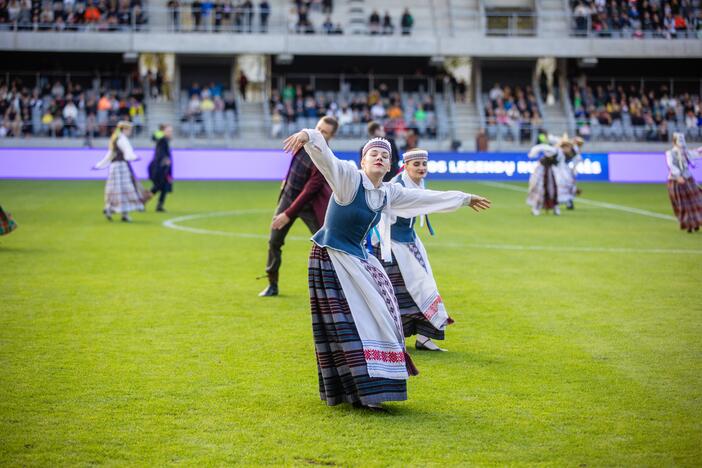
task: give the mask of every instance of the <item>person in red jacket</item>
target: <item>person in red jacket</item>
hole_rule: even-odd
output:
[[[258,295],[262,297],[276,296],[279,292],[278,284],[280,267],[282,262],[282,247],[288,232],[297,218],[301,218],[313,234],[323,225],[327,206],[332,192],[324,177],[319,172],[304,149],[300,149],[292,158],[290,166],[279,195],[277,207],[272,221],[269,242],[268,259],[266,269],[269,285]],[[332,139],[338,128],[338,122],[333,117],[325,116],[318,121],[316,128],[324,137],[328,141]]]

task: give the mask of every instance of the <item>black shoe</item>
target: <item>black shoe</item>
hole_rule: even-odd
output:
[[[121,220],[122,222],[126,222],[128,223],[132,221],[132,220],[129,216],[125,214],[126,215],[122,215]]]
[[[570,202],[567,202],[566,206],[568,210],[572,210],[574,209],[574,205],[573,201],[568,201]]]
[[[166,211],[162,205],[158,205],[156,209],[156,212],[164,212]]]
[[[264,297],[277,296],[279,292],[278,289],[278,285],[274,283],[272,283],[263,290],[263,291],[258,294],[259,297]]]
[[[112,221],[112,213],[106,209],[104,209],[103,212],[104,215],[108,221]]]

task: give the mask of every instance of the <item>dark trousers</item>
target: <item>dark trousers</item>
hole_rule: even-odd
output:
[[[282,253],[281,249],[284,244],[285,238],[297,218],[292,218],[288,224],[279,230],[271,229],[269,241],[268,259],[266,269],[270,282],[277,282],[278,274],[282,261]],[[320,227],[318,223],[312,207],[308,205],[300,211],[298,216],[307,226],[313,234],[317,232]],[[288,205],[279,204],[274,215],[278,215],[287,209]]]
[[[152,187],[151,191],[154,195],[159,192],[160,192],[159,198],[158,201],[158,206],[163,207],[167,193],[167,191],[161,188],[162,189],[160,189],[156,187]]]

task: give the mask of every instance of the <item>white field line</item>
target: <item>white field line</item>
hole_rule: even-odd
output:
[[[548,246],[536,245],[503,244],[473,243],[437,242],[436,247],[444,247],[466,249],[481,249],[515,251],[535,251],[599,253],[652,254],[683,254],[702,255],[702,250],[643,248],[595,247]],[[202,213],[182,216],[163,221],[163,226],[172,229],[196,234],[267,240],[269,236],[264,234],[242,233],[196,228],[176,224],[187,221],[217,217],[237,216],[262,213],[270,213],[270,210],[256,209],[252,210],[238,210],[218,212]],[[288,236],[287,239],[294,241],[309,241],[309,237],[297,236]]]
[[[200,219],[219,217],[232,217],[250,214],[270,213],[272,210],[260,209],[253,209],[249,210],[237,210],[217,212],[201,213],[182,216],[166,220],[162,224],[163,226],[172,229],[196,234],[213,235],[231,237],[258,239],[266,240],[270,237],[266,234],[245,233],[215,230],[196,228],[176,224],[182,222]],[[309,237],[291,236],[287,236],[286,239],[295,240],[309,240]]]
[[[666,220],[677,221],[675,217],[671,215],[667,215],[650,211],[632,207],[597,201],[579,197],[575,199],[577,202],[609,209],[621,211],[633,214]],[[478,183],[488,186],[526,193],[528,191],[526,188],[498,182],[482,181]]]

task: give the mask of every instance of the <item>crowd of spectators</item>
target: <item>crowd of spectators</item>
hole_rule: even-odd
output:
[[[237,128],[238,115],[236,98],[233,92],[229,90],[225,90],[221,84],[212,82],[208,85],[202,87],[195,81],[183,95],[181,106],[181,131],[186,134],[212,136],[216,134],[233,134]]]
[[[521,142],[532,140],[535,131],[542,123],[542,117],[535,94],[530,86],[519,87],[502,86],[496,82],[488,93],[485,105],[485,119],[487,126],[488,137],[492,139],[499,138],[506,138]]]
[[[26,85],[19,78],[6,83],[0,83],[0,115],[2,122],[0,129],[0,137],[19,137],[42,136],[65,137],[87,137],[108,136],[120,120],[131,120],[134,124],[137,135],[141,132],[145,123],[145,109],[142,89],[136,88],[131,91],[102,89],[86,89],[69,81],[56,80],[52,82],[46,80],[39,86],[33,87]]]
[[[437,115],[433,98],[428,94],[407,95],[403,98],[398,92],[390,90],[386,83],[381,83],[378,88],[368,92],[342,92],[314,92],[311,86],[293,85],[289,84],[280,92],[273,90],[270,102],[271,124],[271,136],[275,138],[307,126],[313,127],[317,119],[326,115],[335,117],[340,125],[339,136],[360,136],[368,122],[377,121],[382,123],[388,136],[394,138],[403,138],[409,129],[424,137],[437,138]]]
[[[343,29],[341,24],[332,22],[332,15],[334,7],[333,0],[293,0],[294,4],[289,11],[288,24],[289,31],[300,34],[314,34],[320,31],[329,35],[338,34],[343,34]],[[323,16],[325,18],[319,29],[315,26],[315,22],[312,18],[314,14]]]
[[[266,0],[259,1],[257,5],[252,0],[193,0],[189,6],[192,31],[203,31],[247,33],[259,32],[263,33],[267,32],[271,9],[270,3]],[[171,29],[179,32],[182,28],[181,21],[181,13],[186,11],[187,5],[182,4],[179,0],[169,0],[167,4],[171,21]]]
[[[702,38],[702,11],[699,0],[572,0],[575,34],[584,36],[589,34],[593,34],[601,37],[623,37],[646,38],[655,37],[672,39],[677,38]]]
[[[666,84],[655,87],[643,87],[639,84],[598,84],[593,86],[582,80],[572,85],[572,103],[578,134],[586,139],[599,138],[622,140],[631,139],[668,142],[673,132],[677,131],[686,133],[688,137],[696,139],[702,136],[702,105],[698,94],[686,92],[673,93]]]
[[[368,25],[368,32],[372,35],[392,35],[396,31],[390,14],[387,10],[382,18],[382,20],[378,11],[374,10],[369,18]],[[408,8],[405,8],[400,20],[401,34],[404,35],[410,35],[414,23],[414,19]]]
[[[147,18],[140,0],[0,0],[0,29],[16,27],[20,30],[38,30],[67,31],[91,30],[100,31],[119,31],[133,28],[140,29],[147,23]]]

